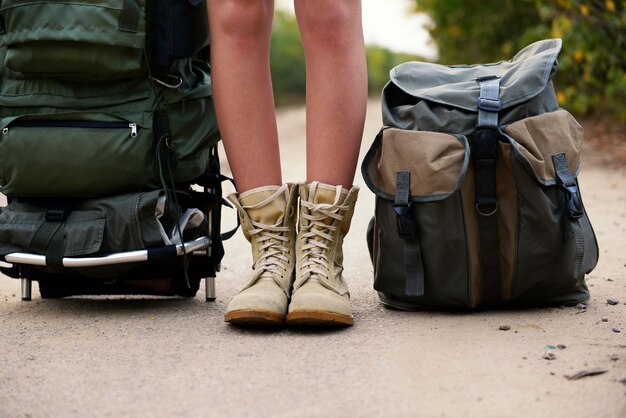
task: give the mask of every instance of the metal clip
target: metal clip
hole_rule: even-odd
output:
[[[182,85],[183,81],[181,77],[173,75],[167,74],[167,79],[172,81],[174,82],[164,81],[159,79],[155,77],[151,77],[152,80],[161,85],[167,88],[176,89]]]

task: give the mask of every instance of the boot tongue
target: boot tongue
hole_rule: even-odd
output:
[[[240,202],[245,209],[251,219],[256,222],[267,225],[276,225],[282,222],[285,214],[285,209],[287,202],[287,197],[288,189],[284,188],[284,193],[279,186],[267,186],[260,189],[254,189],[250,191],[242,193],[239,197]]]
[[[324,204],[333,205],[337,196],[337,187],[328,185],[317,183],[314,188],[312,192],[313,196],[310,197],[310,201],[315,204]],[[340,204],[343,203],[348,193],[348,190],[341,188],[341,196],[336,203]]]

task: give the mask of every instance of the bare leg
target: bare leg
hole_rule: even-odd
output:
[[[266,185],[278,185],[282,183],[277,130],[269,62],[269,49],[274,6],[274,0],[208,0],[208,13],[210,26],[212,71],[214,102],[225,149],[239,192]]]
[[[306,83],[307,93],[306,101],[307,109],[307,182],[318,181],[325,183],[342,186],[349,189],[353,183],[363,131],[367,97],[367,75],[361,16],[361,0],[295,0],[296,14],[302,37],[306,60],[307,79]]]

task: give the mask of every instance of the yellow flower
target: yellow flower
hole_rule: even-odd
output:
[[[575,62],[580,64],[583,61],[584,55],[582,51],[578,49],[578,50],[575,51],[573,55],[573,58]]]
[[[605,5],[608,11],[613,12],[615,12],[616,8],[615,4],[613,0],[606,0],[605,3]]]
[[[566,100],[566,95],[562,92],[558,92],[557,95],[557,100],[559,104],[560,105],[564,104]]]
[[[580,11],[583,16],[589,16],[590,10],[589,6],[586,4],[581,4],[580,7]]]

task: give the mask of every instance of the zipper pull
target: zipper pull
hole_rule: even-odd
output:
[[[135,123],[131,123],[127,126],[129,126],[131,130],[131,137],[133,138],[137,137],[138,132],[137,129],[137,124]]]

